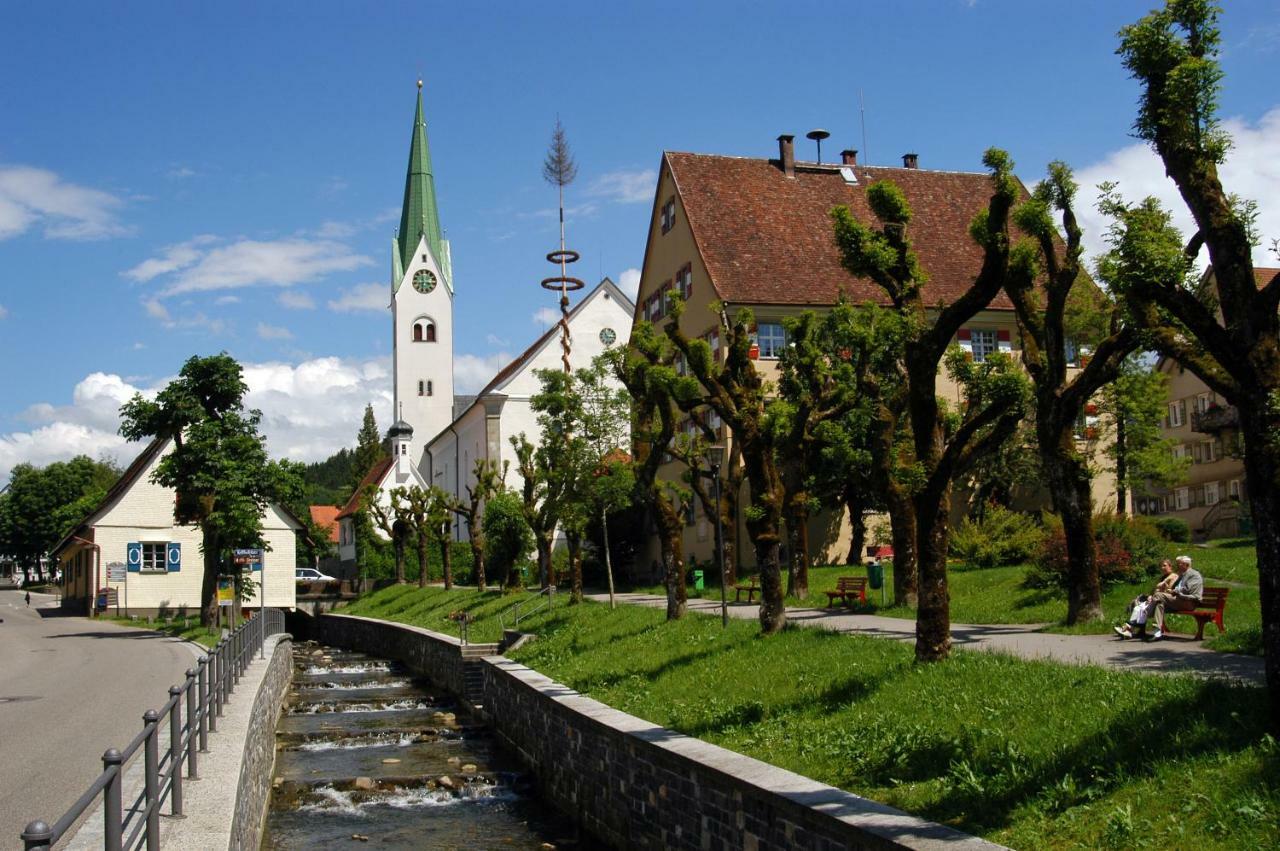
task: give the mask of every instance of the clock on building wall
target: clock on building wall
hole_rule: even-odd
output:
[[[616,340],[616,333],[612,328],[606,327],[600,331],[599,337],[602,343],[606,346],[611,346]]]
[[[429,293],[433,291],[437,284],[437,279],[435,275],[432,271],[425,269],[421,269],[416,272],[413,277],[413,285],[415,289],[422,293]]]

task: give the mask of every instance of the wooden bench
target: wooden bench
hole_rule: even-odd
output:
[[[754,601],[754,595],[760,590],[757,577],[751,577],[747,583],[737,583],[734,585],[735,591],[735,602],[741,602],[741,594],[745,591],[748,596],[747,602],[750,603]]]
[[[1204,587],[1200,605],[1196,609],[1176,611],[1165,608],[1166,628],[1168,617],[1172,615],[1181,615],[1193,617],[1197,622],[1198,628],[1194,639],[1202,641],[1205,625],[1211,621],[1216,625],[1220,633],[1224,632],[1223,615],[1228,594],[1230,589],[1226,587]]]
[[[878,561],[887,559],[892,561],[893,555],[893,547],[885,545],[877,546],[866,546],[867,557],[871,560]]]
[[[825,591],[829,599],[828,607],[833,606],[838,599],[848,605],[852,605],[855,594],[860,603],[866,603],[866,589],[869,580],[865,577],[838,577],[836,591]]]

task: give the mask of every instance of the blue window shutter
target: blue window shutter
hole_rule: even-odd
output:
[[[166,548],[166,563],[168,572],[178,572],[181,568],[181,544],[176,542],[169,542]]]
[[[141,544],[136,542],[127,543],[127,557],[126,564],[128,572],[140,572],[141,565],[142,549]]]

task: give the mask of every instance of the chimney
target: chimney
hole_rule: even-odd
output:
[[[907,153],[902,156],[904,168],[913,169],[918,169],[918,154],[914,153]]]
[[[843,165],[849,166],[853,166],[857,164],[857,150],[851,149],[846,149],[841,152],[841,160]]]
[[[794,135],[783,134],[778,137],[779,147],[779,155],[782,169],[786,177],[794,179],[795,173],[794,140]]]

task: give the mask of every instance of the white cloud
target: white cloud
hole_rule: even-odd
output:
[[[6,319],[9,315],[9,310],[2,305],[0,305],[0,320]]]
[[[316,236],[323,239],[345,239],[354,235],[359,229],[355,226],[347,223],[334,221],[325,221],[315,232]]]
[[[620,274],[617,283],[618,287],[634,302],[637,298],[641,275],[641,269],[632,267],[625,270]]]
[[[297,290],[290,289],[282,292],[277,299],[280,304],[286,308],[298,310],[307,310],[314,309],[316,305],[313,299],[308,293]]]
[[[366,283],[357,285],[342,292],[337,299],[328,301],[328,306],[330,310],[341,313],[347,313],[359,311],[382,311],[387,310],[390,302],[390,295],[386,285],[375,283]]]
[[[241,300],[238,296],[230,295],[225,295],[219,297],[214,300],[214,304],[217,306],[225,306],[239,303]]]
[[[548,307],[543,307],[535,311],[532,316],[533,323],[547,328],[559,322],[561,318],[561,314],[558,310]]]
[[[489,345],[497,347],[504,347],[509,345],[509,341],[503,339],[492,333],[486,334],[486,341]]]
[[[593,180],[587,188],[587,195],[605,198],[619,203],[635,203],[652,202],[658,173],[653,169],[642,170],[619,170],[603,174]]]
[[[259,337],[264,340],[284,340],[293,339],[293,334],[289,329],[279,326],[274,326],[263,322],[259,322],[256,329]]]
[[[469,394],[478,392],[502,369],[515,358],[504,351],[484,356],[464,354],[455,357],[454,371],[455,393],[460,394]]]
[[[0,166],[0,240],[13,237],[39,225],[47,239],[90,240],[129,234],[132,230],[118,221],[117,214],[125,202],[110,193],[65,182],[54,172],[39,168],[18,165]]]
[[[167,308],[156,299],[150,299],[142,301],[142,303],[147,314],[152,318],[160,320],[165,322],[170,321],[171,317]]]
[[[185,166],[181,166],[169,169],[166,173],[166,177],[173,179],[186,179],[197,175],[197,171]]]
[[[195,240],[167,248],[158,256],[145,261],[126,271],[125,276],[141,282],[167,276],[160,297],[166,297],[182,293],[210,291],[256,286],[288,286],[318,279],[334,272],[353,270],[372,264],[371,258],[357,254],[347,245],[327,239],[290,238],[270,241],[242,239],[230,244],[213,247]]]
[[[1280,108],[1275,106],[1253,125],[1240,118],[1225,119],[1223,126],[1233,139],[1234,145],[1218,172],[1226,190],[1257,201],[1259,206],[1258,229],[1262,239],[1253,252],[1254,265],[1273,267],[1279,262],[1270,248],[1273,239],[1280,237]],[[1172,180],[1165,175],[1163,164],[1147,145],[1139,143],[1114,151],[1102,160],[1076,172],[1081,189],[1076,211],[1084,228],[1085,253],[1090,259],[1106,249],[1104,237],[1108,223],[1096,210],[1097,184],[1106,181],[1117,181],[1119,191],[1130,202],[1155,195],[1173,215],[1174,222],[1188,237],[1192,231],[1192,219]]]

